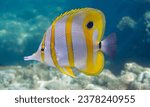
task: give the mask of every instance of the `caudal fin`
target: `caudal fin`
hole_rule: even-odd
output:
[[[113,57],[116,51],[116,33],[114,33],[110,34],[107,38],[106,36],[106,39],[103,40],[101,45],[103,46],[101,48],[103,52],[111,57]]]

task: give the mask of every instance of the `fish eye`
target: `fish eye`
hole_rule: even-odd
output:
[[[87,24],[87,28],[91,29],[92,28],[94,24],[93,21],[89,21]]]

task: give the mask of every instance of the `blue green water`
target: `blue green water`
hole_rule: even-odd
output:
[[[117,35],[117,53],[113,59],[107,58],[106,63],[107,61],[106,67],[110,69],[117,74],[122,69],[123,65],[127,62],[135,62],[144,66],[150,67],[150,8],[150,0],[0,0],[0,66],[11,65],[25,65],[29,63],[24,61],[23,58],[24,56],[29,55],[36,51],[40,43],[42,38],[45,31],[55,18],[62,13],[76,8],[89,7],[100,9],[102,11],[103,11],[106,17],[106,27],[105,36],[106,36],[115,31]],[[131,22],[127,20],[127,24],[118,26],[123,17],[128,17],[133,20]],[[146,13],[149,14],[146,18]]]

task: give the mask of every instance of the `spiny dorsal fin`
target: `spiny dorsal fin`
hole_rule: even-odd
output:
[[[55,19],[58,20],[67,15],[73,14],[79,11],[81,9],[75,9],[68,11],[62,14]]]
[[[69,15],[79,12],[81,10],[87,10],[91,8],[79,8],[77,9],[73,9],[62,14],[55,19],[56,20],[54,21],[59,20],[63,17],[67,15]]]

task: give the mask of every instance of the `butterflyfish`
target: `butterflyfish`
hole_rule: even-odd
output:
[[[102,71],[104,67],[105,60],[104,59],[104,53],[105,53],[111,56],[114,52],[115,48],[115,45],[116,37],[114,32],[105,39],[103,41],[102,38],[104,34],[105,26],[105,17],[102,11],[92,8],[82,8],[80,9],[75,9],[64,13],[59,16],[53,21],[51,25],[44,34],[42,41],[38,49],[34,54],[30,56],[24,57],[24,60],[36,60],[44,63],[50,66],[56,67],[62,73],[72,77],[76,77],[72,68],[77,68],[79,72],[86,74],[86,75],[95,76],[99,75]]]

